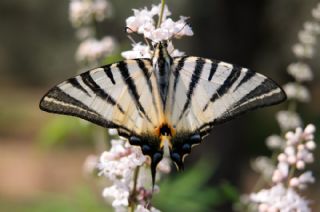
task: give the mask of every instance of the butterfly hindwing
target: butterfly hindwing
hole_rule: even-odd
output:
[[[59,84],[50,90],[42,99],[40,103],[41,109],[50,112],[76,116],[108,128],[116,128],[120,129],[127,134],[139,134],[143,129],[145,133],[153,129],[158,122],[158,108],[153,89],[155,81],[153,75],[151,61],[148,59],[138,59],[134,60],[128,60],[94,69],[83,73]]]
[[[171,102],[172,107],[170,111],[173,125],[175,125],[178,131],[199,131],[203,134],[208,133],[212,126],[229,120],[249,110],[270,105],[276,104],[284,100],[286,96],[283,91],[278,85],[268,78],[258,73],[256,73],[248,69],[227,63],[207,59],[198,57],[182,57],[174,59],[172,70],[172,81],[174,81],[175,87],[170,95],[173,102]]]

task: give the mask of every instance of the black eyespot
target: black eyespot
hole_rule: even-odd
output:
[[[196,134],[192,135],[189,139],[189,142],[192,144],[199,144],[201,142],[201,138],[200,134]]]
[[[181,158],[179,154],[177,153],[172,153],[171,156],[171,158],[174,162],[179,163],[181,162]]]
[[[156,164],[160,162],[162,158],[162,154],[158,152],[157,152],[153,155],[152,160],[152,162]]]
[[[189,144],[183,144],[182,149],[184,153],[190,153],[191,151],[191,145]]]
[[[131,136],[129,139],[129,143],[132,145],[137,145],[141,144],[141,139],[135,136]]]
[[[145,154],[149,154],[151,150],[150,146],[146,145],[143,145],[141,148],[141,149],[144,155]]]

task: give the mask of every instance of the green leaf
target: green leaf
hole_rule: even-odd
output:
[[[227,199],[233,202],[235,202],[239,200],[240,195],[236,188],[233,186],[228,182],[224,182],[223,184],[222,182],[221,188],[220,186],[222,192]]]
[[[44,147],[50,147],[59,145],[64,144],[68,137],[70,137],[73,135],[77,137],[82,138],[84,137],[89,138],[91,126],[88,122],[73,118],[74,117],[60,116],[56,116],[45,125],[41,130],[38,137],[39,144]]]
[[[123,60],[123,58],[120,53],[118,53],[116,54],[108,55],[103,61],[102,63],[105,64],[110,64]]]
[[[218,205],[222,203],[226,200],[223,193],[219,187],[213,188],[206,186],[207,182],[214,171],[215,166],[206,162],[202,161],[192,167],[192,168],[179,174],[173,179],[169,179],[164,181],[160,186],[160,193],[154,197],[153,201],[156,207],[163,211],[207,211],[211,211],[211,208]]]

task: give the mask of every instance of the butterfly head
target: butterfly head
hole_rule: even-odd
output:
[[[154,49],[157,49],[168,48],[168,42],[170,41],[162,40],[164,41],[155,42],[153,46]]]
[[[168,47],[168,41],[161,41],[156,43],[155,43],[154,47],[153,60],[153,64],[156,64],[158,59],[162,60],[163,58],[166,62],[170,63],[170,58],[171,58],[169,53],[167,49]]]

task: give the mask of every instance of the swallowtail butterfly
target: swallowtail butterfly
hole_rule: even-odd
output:
[[[286,95],[278,85],[270,79],[260,74],[239,66],[219,61],[190,56],[171,58],[167,50],[167,42],[160,42],[156,45],[152,59],[140,59],[126,60],[91,70],[69,79],[52,88],[42,99],[40,103],[40,108],[48,112],[76,116],[106,128],[116,128],[120,136],[127,138],[130,144],[140,146],[143,153],[151,158],[151,169],[153,181],[156,173],[156,167],[165,154],[169,154],[172,160],[179,169],[183,169],[183,163],[185,156],[189,154],[193,146],[199,144],[214,126],[227,121],[247,111],[262,107],[279,103],[286,99]]]

